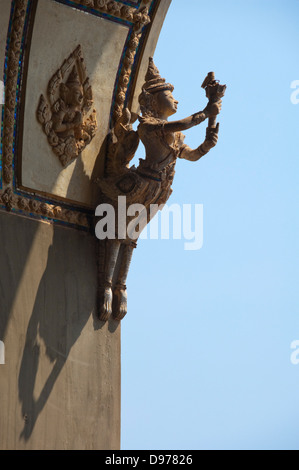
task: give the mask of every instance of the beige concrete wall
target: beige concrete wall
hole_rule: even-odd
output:
[[[96,319],[96,279],[95,238],[88,234],[19,217],[0,212],[0,261],[1,271],[0,282],[0,338],[5,344],[5,365],[0,365],[0,449],[118,449],[120,445],[120,326],[112,321],[104,325]]]

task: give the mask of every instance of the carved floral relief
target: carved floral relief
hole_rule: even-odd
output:
[[[87,74],[81,47],[80,44],[75,50],[64,62],[51,79],[48,86],[47,98],[41,95],[37,111],[37,117],[48,139],[50,145],[64,167],[78,157],[91,141],[95,134],[97,129],[96,111],[92,108],[93,104],[92,91]]]

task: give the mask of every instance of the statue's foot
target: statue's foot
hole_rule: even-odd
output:
[[[113,316],[115,320],[120,321],[124,318],[127,313],[127,290],[125,286],[116,286],[113,293]]]
[[[102,291],[100,288],[99,297],[99,319],[104,322],[106,322],[109,318],[112,313],[112,302],[113,296],[111,287],[105,287]]]

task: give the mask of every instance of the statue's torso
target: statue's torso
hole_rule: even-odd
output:
[[[147,122],[145,119],[142,124],[139,125],[138,129],[138,133],[146,151],[146,156],[145,160],[141,160],[138,169],[143,170],[147,168],[158,173],[164,173],[168,166],[175,164],[177,158],[184,140],[184,136],[180,133],[173,133],[165,132],[164,127],[165,122],[161,121],[151,122],[153,121]]]
[[[184,141],[184,136],[180,132],[176,133],[166,133],[164,130],[165,121],[143,119],[142,123],[138,126],[138,135],[145,148],[146,154],[145,159],[140,159],[140,163],[137,168],[133,167],[127,170],[122,174],[118,176],[108,177],[106,181],[102,181],[101,188],[104,194],[111,199],[115,199],[116,203],[116,196],[123,195],[127,196],[127,205],[135,203],[142,204],[148,207],[152,204],[156,204],[161,205],[166,203],[172,192],[171,188],[175,173],[175,165]]]

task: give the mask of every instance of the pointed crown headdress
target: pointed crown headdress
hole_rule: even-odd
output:
[[[78,72],[77,71],[75,66],[74,66],[67,80],[66,85],[69,87],[82,87],[82,85],[80,81]]]
[[[150,57],[149,60],[149,64],[146,76],[145,77],[145,82],[142,88],[143,90],[144,91],[152,94],[155,93],[162,91],[170,90],[172,92],[174,89],[173,85],[166,83],[165,79],[161,77],[158,69],[155,65],[152,57]]]

